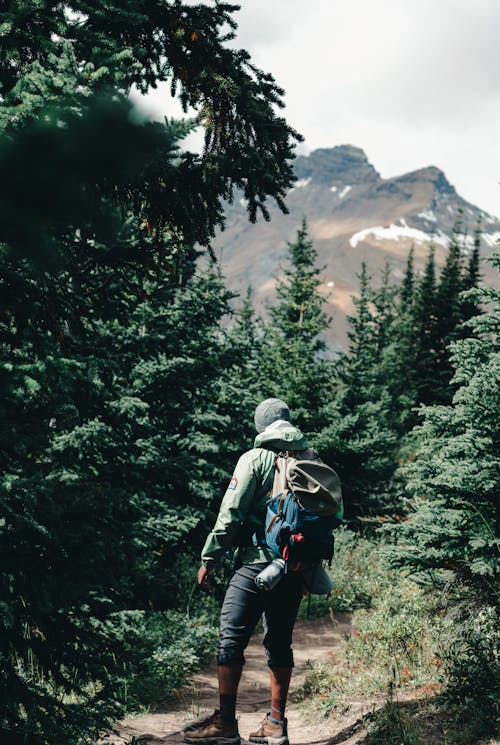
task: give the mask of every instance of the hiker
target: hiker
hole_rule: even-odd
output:
[[[267,545],[260,545],[256,537],[262,529],[267,501],[273,484],[276,457],[282,451],[299,451],[308,447],[306,440],[300,431],[291,424],[289,407],[282,400],[270,398],[259,404],[255,411],[254,422],[258,434],[253,448],[240,457],[221,504],[217,520],[202,549],[202,564],[198,572],[198,584],[203,588],[209,588],[210,578],[217,561],[229,549],[236,549],[236,568],[226,592],[221,612],[217,660],[220,704],[214,714],[184,727],[184,741],[192,745],[239,745],[240,739],[235,713],[238,686],[244,663],[244,651],[260,617],[264,614],[264,645],[270,672],[271,703],[270,710],[255,732],[249,735],[250,742],[283,745],[288,742],[285,708],[293,665],[292,632],[304,588],[300,565],[290,566],[272,589],[260,589],[254,580],[277,556]]]

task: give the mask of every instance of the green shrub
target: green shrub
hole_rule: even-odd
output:
[[[369,715],[365,719],[365,723],[368,735],[363,742],[366,745],[424,745],[423,741],[418,737],[415,726],[413,717],[406,712],[389,695],[389,700],[380,710]]]
[[[332,606],[334,610],[343,611],[350,611],[364,607],[370,607],[374,599],[387,585],[388,579],[387,570],[381,562],[379,546],[377,542],[366,538],[346,528],[340,528],[335,535],[335,555],[331,571],[334,588],[332,592]]]
[[[457,626],[453,628],[453,634],[440,654],[447,682],[443,695],[444,700],[461,708],[465,713],[473,715],[479,734],[487,734],[498,725],[500,710],[500,631],[496,609],[492,607],[484,607],[476,614],[471,613]]]
[[[387,689],[388,685],[403,686],[412,688],[438,679],[435,652],[441,621],[437,615],[431,616],[429,600],[420,587],[413,582],[394,573],[393,580],[374,600],[374,609],[358,609],[353,616],[354,633],[346,639],[346,653],[349,664],[354,667],[359,663],[363,664],[364,689],[368,692],[379,692]]]
[[[332,611],[346,612],[353,611],[359,608],[368,608],[372,606],[373,598],[382,592],[389,584],[392,576],[381,560],[381,551],[377,540],[368,539],[344,526],[335,531],[335,553],[332,566],[328,571],[332,579],[334,587],[330,596],[312,596],[310,606],[310,617],[317,617],[325,616]],[[304,617],[307,613],[307,603],[303,603],[300,610],[299,616]]]
[[[130,611],[117,614],[113,620],[116,635],[121,639],[127,661],[121,678],[122,696],[129,711],[143,706],[155,704],[167,697],[176,689],[186,683],[193,672],[214,656],[217,636],[217,629],[206,615],[190,617],[183,613],[176,611],[146,613],[142,611]]]
[[[389,569],[383,559],[387,546],[381,541],[357,537],[347,531],[340,531],[335,563],[332,572],[336,584],[331,603],[331,610],[356,608],[352,617],[354,632],[344,638],[340,651],[333,650],[334,660],[314,666],[306,677],[303,694],[313,696],[308,704],[325,714],[347,707],[349,696],[384,693],[391,687],[413,688],[426,683],[436,683],[439,678],[439,661],[434,653],[441,624],[440,616],[430,614],[431,600],[418,585],[405,577],[402,573]]]
[[[477,711],[470,711],[464,718],[464,709],[460,710],[456,707],[443,706],[443,702],[438,697],[430,698],[421,698],[411,701],[398,701],[390,695],[385,705],[365,716],[364,720],[367,736],[361,741],[364,745],[498,745],[498,741],[486,736]]]

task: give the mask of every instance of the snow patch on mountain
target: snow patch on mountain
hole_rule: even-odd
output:
[[[433,211],[429,209],[430,210],[425,210],[419,213],[418,214],[418,218],[419,217],[430,222],[437,222],[437,220],[436,216]]]
[[[331,186],[330,189],[331,192],[335,192],[334,193],[338,191],[338,187],[336,186]]]
[[[307,187],[311,181],[311,177],[306,178],[298,179],[290,191],[293,191],[294,189]]]
[[[482,236],[484,240],[490,247],[494,247],[496,245],[500,242],[500,232],[495,232],[493,233],[483,233]]]
[[[348,192],[352,189],[352,186],[347,184],[339,195],[340,200],[341,199],[345,196],[346,196]]]
[[[369,236],[373,236],[377,240],[387,240],[398,241],[404,239],[409,239],[419,243],[433,243],[447,246],[449,242],[449,237],[441,231],[436,234],[430,234],[418,229],[409,227],[403,218],[400,225],[392,224],[387,227],[379,226],[375,226],[367,228],[353,235],[350,239],[350,245],[354,248]]]

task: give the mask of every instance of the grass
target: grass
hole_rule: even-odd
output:
[[[372,708],[371,713],[362,717],[365,734],[364,745],[499,745],[498,740],[490,739],[493,717],[470,699],[457,702],[443,696],[447,691],[451,673],[448,657],[453,657],[455,668],[458,659],[453,647],[450,626],[437,607],[437,598],[402,573],[389,568],[383,559],[388,547],[384,542],[365,538],[346,531],[338,531],[335,560],[331,570],[334,588],[330,598],[313,598],[311,606],[313,616],[329,613],[335,620],[335,612],[352,611],[353,633],[345,636],[340,647],[331,651],[328,659],[310,668],[300,695],[308,715],[341,716],[355,711],[361,701]],[[489,624],[478,618],[479,630],[475,637],[491,652],[493,635]],[[473,666],[474,648],[469,644],[470,650],[458,660]],[[492,690],[481,698],[486,709],[491,705]],[[489,690],[491,674],[483,682],[474,674],[478,684]]]
[[[455,709],[443,707],[442,702],[432,698],[414,701],[400,702],[390,700],[378,711],[365,718],[366,737],[362,740],[363,745],[499,745],[499,741],[484,735],[483,728],[472,711],[468,718]]]
[[[430,615],[431,605],[429,597],[415,583],[385,566],[383,560],[384,547],[380,543],[360,537],[346,531],[340,531],[332,574],[335,587],[330,600],[321,599],[313,605],[316,610],[327,604],[330,612],[334,615],[336,611],[352,611],[354,632],[344,638],[341,648],[333,652],[330,659],[314,667],[307,676],[302,693],[308,700],[308,705],[323,715],[346,710],[352,697],[385,694],[389,688],[411,690],[425,685],[440,686],[440,662],[435,653],[437,640],[442,623],[439,615]]]

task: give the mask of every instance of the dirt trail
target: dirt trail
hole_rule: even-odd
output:
[[[350,615],[338,613],[333,619],[298,620],[294,633],[294,645],[295,667],[290,693],[291,701],[287,709],[290,741],[294,745],[333,745],[337,743],[352,745],[359,740],[359,717],[368,710],[366,706],[354,707],[350,715],[337,722],[331,720],[309,721],[302,706],[293,702],[294,694],[303,683],[308,663],[332,659],[332,654],[339,645],[343,634],[352,632]],[[214,709],[218,705],[216,664],[205,668],[194,676],[192,683],[154,712],[129,718],[117,727],[119,734],[112,735],[104,742],[115,745],[136,742],[158,745],[179,745],[183,742],[181,729],[186,722]],[[238,704],[239,729],[242,739],[259,723],[269,706],[269,686],[268,673],[261,641],[261,634],[254,634],[246,652],[246,663],[239,689]]]

